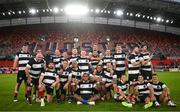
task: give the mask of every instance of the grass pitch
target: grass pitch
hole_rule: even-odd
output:
[[[1,75],[0,76],[0,111],[87,111],[85,112],[90,111],[145,111],[143,108],[143,104],[140,103],[140,104],[133,105],[133,108],[127,108],[122,106],[121,103],[115,102],[114,100],[101,102],[103,101],[98,101],[95,106],[85,105],[78,105],[74,102],[70,104],[67,103],[69,102],[62,102],[59,104],[58,104],[55,102],[48,104],[47,102],[45,107],[40,107],[40,103],[33,102],[33,104],[32,105],[28,105],[25,101],[24,94],[24,86],[21,86],[20,91],[18,98],[19,101],[14,103],[13,100],[13,93],[16,81],[16,75],[9,75],[3,74]],[[161,81],[165,83],[170,89],[172,99],[176,102],[177,106],[178,107],[169,107],[165,104],[161,104],[161,106],[157,108],[155,107],[153,107],[146,110],[151,111],[180,111],[180,72],[160,72],[156,74],[158,74]]]

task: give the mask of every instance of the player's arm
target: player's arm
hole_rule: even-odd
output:
[[[139,95],[139,92],[136,84],[134,87],[134,95],[137,96]]]
[[[32,66],[32,61],[30,59],[26,66],[25,71],[26,77],[28,78],[27,82],[30,83],[31,78],[30,77],[30,73],[29,72]]]
[[[68,84],[69,82],[69,85],[72,80],[72,73],[70,73],[68,77]]]
[[[144,60],[143,58],[142,60],[141,64],[142,62],[142,65],[144,65],[151,61],[151,60],[153,56],[152,54],[149,59],[145,61]]]
[[[150,97],[152,98],[156,98],[154,96],[154,90],[151,84],[149,82],[147,85],[149,89],[150,93]]]
[[[30,78],[28,77],[30,77],[29,71],[31,67],[31,65],[27,64],[25,70],[26,77]]]
[[[42,86],[42,82],[44,78],[44,73],[41,73],[39,80],[39,88],[43,87]]]
[[[55,87],[60,81],[59,76],[57,74],[56,77],[56,81],[50,86]]]
[[[113,68],[115,71],[116,67],[116,60],[114,58],[112,62],[113,62]]]
[[[141,62],[142,61],[137,61],[136,63],[135,57],[130,57],[130,61],[133,66],[140,66]]]
[[[68,77],[67,82],[64,86],[65,89],[67,89],[72,79],[72,74],[70,73]]]
[[[15,70],[18,64],[18,60],[19,60],[18,56],[16,54],[13,65],[13,70]]]
[[[119,88],[116,84],[112,85],[114,86],[114,91],[124,97],[126,97],[126,96],[122,90],[123,89]]]
[[[163,91],[164,93],[169,94],[170,92],[169,88],[164,84],[162,85]]]

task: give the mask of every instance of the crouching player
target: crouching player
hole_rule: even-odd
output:
[[[100,98],[98,94],[97,95],[97,90],[96,85],[94,81],[90,81],[90,79],[89,74],[85,73],[83,73],[82,78],[82,80],[77,84],[76,95],[75,93],[74,97],[77,102],[77,104],[84,104],[95,105],[95,101],[99,99]]]
[[[48,62],[47,65],[47,69],[43,74],[42,72],[39,80],[39,95],[41,99],[41,106],[45,106],[44,99],[44,93],[46,90],[47,96],[47,102],[52,102],[53,96],[53,91],[55,86],[58,85],[59,81],[59,78],[55,70],[55,67],[53,62]]]
[[[100,95],[103,99],[103,93],[104,95],[103,91],[103,87],[102,89],[103,84],[102,80],[103,74],[104,74],[102,65],[98,64],[93,72],[93,80],[96,82],[98,90],[98,93],[100,93]]]
[[[125,74],[122,74],[121,77],[119,77],[118,81],[117,79],[117,84],[115,84],[113,85],[115,93],[114,96],[115,101],[122,101],[122,105],[128,107],[132,107],[132,104],[130,103],[130,99],[132,99],[132,97],[128,95],[127,91],[129,88],[129,84],[130,86],[129,82],[128,82]]]
[[[102,86],[102,90],[104,95],[102,96],[105,96],[101,98],[102,100],[106,98],[106,100],[110,100],[110,98],[112,98],[111,90],[113,90],[114,79],[116,78],[116,75],[114,75],[114,70],[112,69],[112,65],[109,61],[106,65],[108,66],[106,67],[108,68],[104,69],[103,78],[102,76],[102,81],[103,85]]]
[[[152,106],[153,104],[151,101],[152,98],[150,97],[154,96],[154,92],[152,87],[151,87],[150,83],[145,82],[144,79],[143,75],[138,75],[138,80],[136,84],[135,85],[135,89],[134,87],[137,101],[145,102],[144,108],[146,109]]]
[[[81,79],[81,71],[79,70],[77,61],[72,61],[71,66],[72,64],[71,69],[71,74],[72,72],[71,80],[72,78],[70,86],[69,89],[70,87],[69,93],[70,91],[70,100],[69,98],[68,103],[71,103],[75,92],[76,91],[76,87],[78,83]]]
[[[168,106],[174,107],[177,105],[171,100],[168,88],[165,84],[159,81],[157,74],[153,74],[152,77],[152,82],[150,83],[154,90],[154,94],[156,98],[157,101],[164,101],[162,102],[167,103]]]

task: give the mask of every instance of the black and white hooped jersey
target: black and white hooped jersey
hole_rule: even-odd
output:
[[[71,69],[72,68],[68,67],[65,69],[61,68],[61,70],[64,72],[60,73],[59,71],[59,74],[60,82],[67,82],[69,77],[73,74],[71,74]]]
[[[43,81],[44,84],[48,86],[51,86],[55,81],[56,83],[56,79],[59,77],[55,71],[54,69],[53,71],[47,70],[49,71],[44,71],[46,72],[40,74],[43,76],[44,76]]]
[[[95,75],[99,77],[103,77],[104,73],[103,70],[99,72],[99,71],[96,70],[96,74]]]
[[[161,95],[163,90],[163,89],[167,87],[164,83],[160,82],[159,82],[156,84],[152,82],[150,83],[152,87],[154,90],[154,94],[157,95]]]
[[[88,75],[91,71],[90,64],[90,60],[88,58],[84,58],[80,57],[77,59],[79,69],[81,72],[82,73],[88,73]]]
[[[140,74],[140,66],[134,66],[132,63],[141,61],[139,60],[139,56],[136,54],[130,54],[130,56],[128,58],[128,74],[138,74],[136,75]]]
[[[69,59],[68,59],[70,63],[70,64],[74,61],[78,61],[76,60],[80,57],[79,56],[75,56],[71,55],[73,56],[69,57]]]
[[[80,72],[79,68],[75,69],[72,68],[71,70],[72,74],[72,78],[74,78],[78,80],[81,80],[81,70]]]
[[[67,60],[69,64],[69,58],[61,57],[61,65],[62,65],[64,60]]]
[[[15,57],[15,59],[19,60],[18,61],[18,65],[19,64],[18,70],[21,71],[25,70],[25,68],[27,64],[28,63],[30,58],[31,58],[31,54],[27,52],[28,53],[18,52]]]
[[[38,61],[34,58],[31,58],[26,66],[31,69],[29,71],[30,77],[35,78],[37,79],[45,69],[44,66],[45,68],[46,62],[44,60]]]
[[[113,55],[114,61],[116,65],[116,66],[115,70],[118,71],[125,71],[126,67],[125,62],[126,64],[125,60],[126,62],[126,54],[122,52],[123,53],[116,53]]]
[[[141,83],[137,83],[136,86],[139,93],[139,95],[145,94],[149,94],[149,87],[151,86],[150,83],[144,82],[143,83],[139,84]]]
[[[123,93],[126,93],[126,91],[129,87],[129,85],[130,85],[128,81],[124,82],[120,81],[117,81],[117,87],[122,90]]]
[[[143,60],[146,61],[150,59],[150,53],[148,52],[144,53],[141,53],[139,57],[141,59],[139,60]],[[151,66],[151,61],[150,61],[146,64],[141,66],[141,70],[148,71],[152,71]]]
[[[113,63],[114,61],[113,57],[109,56],[111,57],[106,57],[106,56],[102,58],[101,62],[103,66],[103,68],[107,68],[106,64],[109,63],[107,62]]]
[[[53,63],[55,64],[55,68],[58,69],[60,69],[61,61],[61,56],[55,56],[55,54],[52,58]]]
[[[95,82],[91,81],[80,81],[77,85],[77,89],[76,93],[79,95],[93,95],[97,93],[96,88],[95,90],[96,85]]]
[[[116,74],[115,76],[113,72],[113,74],[109,73],[111,72],[106,69],[105,70],[104,68],[103,73],[102,81],[106,83],[112,83],[114,78],[116,77]]]
[[[100,61],[97,59],[93,59],[92,61],[91,59],[91,64],[93,68],[94,69],[95,69],[97,65],[98,65]],[[99,57],[93,56],[94,58],[98,58]]]

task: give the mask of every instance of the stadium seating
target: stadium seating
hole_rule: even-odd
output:
[[[115,26],[99,25],[95,25],[85,24],[81,25],[59,24],[45,24],[43,25],[36,25],[22,26],[5,28],[1,28],[0,33],[0,55],[2,56],[13,55],[20,50],[21,46],[27,42],[31,45],[30,50],[32,52],[36,45],[36,48],[41,48],[44,52],[47,48],[47,45],[50,44],[54,43],[58,43],[58,48],[62,49],[64,45],[64,43],[69,42],[73,43],[73,39],[74,35],[79,37],[79,41],[78,46],[81,46],[83,42],[84,43],[97,43],[106,42],[106,38],[109,37],[111,40],[109,46],[112,47],[114,46],[114,43],[120,43],[123,47],[125,51],[129,51],[131,46],[135,44],[141,45],[143,44],[147,44],[151,52],[154,53],[159,56],[164,55],[168,57],[180,56],[180,50],[179,46],[180,44],[180,40],[177,35],[170,34],[159,32],[139,29],[123,27]],[[100,46],[101,51],[102,50],[102,46]]]

